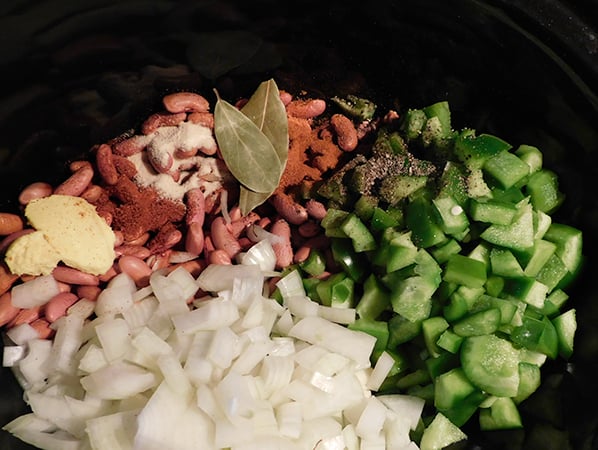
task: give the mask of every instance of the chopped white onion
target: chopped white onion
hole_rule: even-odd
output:
[[[39,338],[39,334],[31,325],[27,323],[23,323],[15,326],[9,329],[6,333],[7,337],[13,342],[17,345],[25,345],[28,341]]]
[[[52,275],[39,276],[20,284],[14,286],[11,291],[11,302],[15,307],[28,309],[43,305],[60,292],[58,283]]]
[[[95,310],[98,317],[89,321],[88,304],[74,309],[53,324],[56,331],[54,341],[24,339],[24,356],[14,355],[14,370],[20,375],[33,413],[8,424],[5,429],[27,442],[48,449],[140,450],[169,449],[184,450],[230,448],[237,450],[311,450],[315,448],[329,450],[394,448],[408,450],[416,447],[409,435],[420,419],[424,401],[410,396],[372,396],[393,365],[392,356],[382,353],[373,369],[369,365],[375,337],[342,326],[356,319],[353,309],[324,307],[307,297],[299,273],[294,271],[277,282],[284,299],[283,305],[263,296],[264,281],[270,267],[250,252],[243,264],[228,266],[209,265],[196,280],[181,267],[168,274],[161,270],[153,274],[148,288],[136,289],[129,276],[117,276],[100,295]],[[199,287],[213,295],[187,305]],[[271,247],[269,241],[256,248],[256,254]]]
[[[16,365],[16,363],[23,359],[26,351],[25,346],[19,345],[12,345],[10,346],[5,346],[3,349],[3,361],[2,363],[3,367],[12,367]]]

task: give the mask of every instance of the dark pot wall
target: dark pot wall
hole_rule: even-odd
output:
[[[598,374],[598,295],[593,286],[598,210],[594,184],[598,176],[598,34],[595,27],[598,9],[592,0],[569,5],[557,1],[471,0],[371,0],[358,5],[341,1],[244,2],[151,0],[132,2],[98,0],[79,2],[6,0],[0,7],[0,116],[0,211],[14,209],[17,192],[30,181],[61,179],[65,173],[64,162],[86,154],[90,146],[133,127],[155,107],[163,93],[183,88],[200,90],[208,96],[215,85],[224,97],[233,98],[251,92],[262,79],[273,75],[281,87],[293,92],[303,89],[324,95],[356,92],[376,100],[382,107],[417,107],[448,98],[455,128],[468,126],[501,136],[515,145],[528,142],[547,152],[545,165],[557,171],[568,200],[555,219],[580,227],[585,233],[587,267],[571,293],[571,306],[578,308],[579,330],[575,354],[568,365],[560,361],[546,365],[544,387],[524,405],[526,433],[520,431],[478,435],[472,431],[472,440],[458,447],[493,449],[541,448],[586,449],[597,448],[598,414],[593,406],[598,400],[594,379]],[[199,32],[240,30],[247,35],[222,34],[230,69],[203,63]],[[0,420],[3,424],[25,410],[19,390],[8,370],[0,371]],[[1,433],[0,448],[8,450],[30,448]],[[247,58],[256,42],[262,43],[255,57]]]

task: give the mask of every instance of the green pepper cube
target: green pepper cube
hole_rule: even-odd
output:
[[[533,222],[534,226],[534,240],[543,239],[546,233],[552,224],[552,220],[551,216],[543,212],[538,210],[534,210]]]
[[[437,287],[437,285],[425,277],[419,276],[413,276],[399,281],[396,286],[391,292],[391,302],[393,311],[411,321],[414,322],[423,320],[429,317],[432,305],[431,297]]]
[[[333,238],[331,241],[331,246],[332,256],[335,262],[340,265],[344,272],[355,281],[362,281],[366,275],[366,262],[362,255],[355,252],[351,240],[340,238]]]
[[[553,359],[557,357],[559,349],[559,340],[556,328],[548,318],[544,317],[541,319],[525,314],[522,325],[513,329],[510,336],[513,343],[519,346],[524,347],[530,350],[542,353]]]
[[[404,118],[401,126],[405,133],[407,139],[412,140],[418,138],[427,120],[427,117],[424,111],[420,109],[408,109],[406,113],[404,114]]]
[[[519,210],[517,215],[510,225],[498,225],[494,224],[485,229],[480,235],[481,239],[498,246],[520,251],[524,251],[530,249],[534,245],[533,208],[529,203],[525,202],[518,206]]]
[[[436,117],[440,124],[442,132],[442,137],[448,137],[451,131],[451,115],[448,101],[441,101],[428,106],[423,108],[423,111],[428,119]]]
[[[359,253],[361,252],[373,250],[376,248],[376,240],[362,220],[354,213],[350,213],[342,222],[340,228],[352,241],[354,250]]]
[[[363,221],[369,221],[374,211],[378,204],[378,200],[376,196],[363,194],[357,200],[354,205],[354,209],[357,216]]]
[[[420,449],[439,449],[447,447],[452,444],[466,439],[467,437],[464,432],[447,417],[443,413],[438,412],[430,424],[424,430],[421,438],[420,445]]]
[[[341,225],[350,213],[343,210],[332,208],[328,208],[325,217],[322,219],[321,224],[325,231],[325,235],[329,237],[335,237],[346,238],[347,236],[345,232],[341,230]]]
[[[397,205],[402,200],[408,197],[424,187],[427,184],[428,178],[427,176],[412,176],[399,174],[401,175],[389,176],[382,179],[379,189],[379,195],[381,200],[391,205]]]
[[[530,176],[526,186],[527,191],[531,198],[531,202],[535,209],[542,211],[549,214],[553,212],[560,206],[564,199],[564,195],[559,190],[557,175],[553,172],[545,169],[541,169]]]
[[[421,326],[423,319],[418,321],[412,321],[400,315],[395,315],[388,321],[389,333],[388,349],[393,349],[402,344],[412,340],[421,334]]]
[[[513,186],[522,180],[529,174],[529,166],[516,155],[508,151],[503,151],[485,161],[483,168],[484,172],[491,178],[499,184],[503,189],[507,189]]]
[[[451,353],[456,354],[459,350],[461,344],[463,340],[463,338],[452,331],[448,329],[441,333],[436,342],[437,346]]]
[[[360,318],[369,319],[377,319],[380,314],[390,307],[390,294],[374,274],[370,274],[366,279],[363,285],[363,293],[356,307],[356,312]]]
[[[325,259],[321,251],[315,249],[311,249],[309,254],[307,258],[298,265],[304,271],[310,275],[314,276],[318,276],[322,274],[326,268],[326,264]]]
[[[445,268],[443,277],[444,281],[451,282],[470,287],[482,287],[487,280],[486,266],[484,263],[463,255],[458,254],[450,256]]]
[[[448,161],[445,165],[441,174],[439,182],[439,190],[438,197],[451,196],[460,206],[465,206],[469,198],[467,192],[467,182],[466,184],[467,175],[466,170],[462,164],[452,161]]]
[[[555,289],[548,295],[544,304],[544,307],[541,312],[548,317],[553,316],[560,311],[566,302],[569,298],[569,296],[566,292],[561,289]]]
[[[517,149],[514,153],[524,162],[528,165],[529,169],[529,173],[533,173],[541,169],[543,165],[543,155],[541,151],[536,147],[528,145],[522,144]]]
[[[519,384],[516,396],[512,397],[513,401],[517,404],[528,398],[531,394],[535,392],[541,383],[541,374],[540,367],[536,364],[521,361],[519,364]]]
[[[507,249],[497,247],[493,247],[490,251],[490,266],[493,274],[504,277],[516,277],[523,276],[524,274],[523,270],[517,259],[511,251]]]
[[[484,408],[480,410],[479,421],[480,429],[484,431],[510,429],[522,428],[523,427],[520,415],[516,405],[512,399],[507,397],[497,397],[489,408]]]
[[[499,328],[501,321],[501,311],[497,308],[492,308],[474,313],[461,319],[453,325],[453,331],[458,335],[462,337],[479,336],[492,334]]]
[[[444,196],[433,199],[432,202],[438,214],[441,227],[445,233],[453,235],[465,231],[469,226],[469,221],[465,212],[462,206],[458,204],[454,198],[450,196]]]
[[[446,241],[446,236],[437,222],[436,215],[434,211],[432,203],[422,197],[418,197],[409,203],[406,208],[406,224],[408,229],[412,231],[412,239],[415,244],[422,248],[428,248]]]
[[[436,343],[441,334],[447,329],[449,328],[449,323],[441,316],[426,318],[422,323],[422,331],[427,350],[432,357],[435,358],[439,356],[440,350]]]
[[[502,225],[510,225],[517,214],[518,210],[514,204],[505,202],[492,200],[482,201],[477,201],[473,199],[470,204],[469,212],[472,219],[476,221],[481,222]]]
[[[475,199],[484,199],[493,197],[492,191],[486,182],[482,169],[472,169],[469,173],[466,180],[467,188],[467,193],[468,197]]]
[[[524,270],[524,275],[531,277],[536,277],[542,268],[549,260],[556,251],[556,244],[545,240],[539,240],[535,242],[532,254],[527,263]]]
[[[393,233],[393,236],[388,243],[385,249],[386,253],[386,272],[389,273],[406,267],[415,263],[415,260],[418,253],[418,249],[412,241],[411,238],[411,232],[407,232],[403,233]]]
[[[567,269],[560,257],[555,254],[553,254],[540,270],[536,276],[537,281],[543,284],[547,287],[549,293],[558,288],[565,288],[574,277]]]
[[[462,248],[456,239],[451,239],[446,242],[430,250],[430,252],[437,262],[439,264],[445,264],[452,255],[457,254],[461,252]]]
[[[481,169],[487,160],[505,151],[511,150],[511,145],[498,137],[488,134],[481,134],[477,137],[469,133],[464,135],[460,135],[455,142],[455,154],[469,169]]]
[[[462,368],[458,367],[453,369],[438,376],[435,381],[435,393],[434,406],[440,410],[452,409],[460,405],[469,395],[479,389],[471,383],[464,373]]]
[[[557,246],[556,253],[560,258],[566,267],[568,271],[574,274],[578,271],[581,265],[583,258],[582,252],[583,248],[583,236],[580,230],[565,224],[555,223],[551,223],[544,236],[545,240],[555,243]]]
[[[349,277],[345,277],[345,278],[336,283],[335,282],[331,287],[330,307],[334,307],[345,308],[350,308],[354,306],[354,281]]]
[[[577,328],[576,311],[575,309],[570,309],[552,320],[552,321],[557,333],[559,345],[558,344],[559,353],[563,358],[568,359],[573,354],[574,339]]]
[[[544,284],[532,277],[524,277],[509,278],[505,278],[505,282],[503,290],[504,293],[509,296],[522,301],[541,310],[548,294],[548,287]]]
[[[333,292],[332,290],[335,285],[342,282],[347,276],[343,273],[338,273],[330,275],[327,279],[321,281],[315,285],[315,290],[320,303],[325,306],[331,306]]]
[[[385,210],[379,207],[374,207],[370,220],[370,226],[373,231],[382,231],[388,228],[396,227],[400,225],[400,220],[395,216],[391,214]]]

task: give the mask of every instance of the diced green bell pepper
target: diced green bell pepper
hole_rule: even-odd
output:
[[[549,319],[545,317],[541,319],[536,318],[529,315],[525,314],[523,318],[523,323],[520,327],[515,327],[511,333],[511,339],[514,344],[535,351],[542,353],[553,359],[557,358],[559,346],[559,341],[556,329]]]
[[[355,252],[361,252],[373,250],[376,248],[376,240],[364,222],[354,213],[350,213],[343,221],[340,226],[341,230],[351,239]]]
[[[412,240],[418,247],[425,248],[431,247],[446,241],[446,237],[440,226],[437,222],[432,203],[422,197],[418,197],[410,202],[406,208],[406,224],[408,229],[412,231]]]
[[[518,211],[515,205],[511,203],[489,199],[491,200],[481,201],[471,200],[470,205],[469,212],[472,219],[476,221],[500,225],[510,225],[515,217]]]
[[[545,169],[541,169],[530,176],[526,186],[527,191],[531,198],[531,202],[535,209],[542,211],[549,214],[555,211],[560,206],[564,199],[564,195],[559,191],[558,180],[558,176],[553,172]]]
[[[485,431],[507,429],[523,428],[523,427],[520,415],[516,405],[511,398],[505,397],[499,397],[495,399],[490,407],[481,409],[479,417],[480,429]]]
[[[390,294],[374,274],[370,274],[363,283],[363,293],[356,307],[356,312],[360,318],[376,320],[381,313],[390,308]]]
[[[356,282],[361,282],[367,275],[367,263],[365,258],[360,254],[355,252],[351,240],[340,238],[333,238],[331,241],[331,247],[333,260],[340,265],[344,272]]]
[[[448,260],[445,268],[443,277],[444,281],[451,282],[469,287],[481,287],[485,284],[487,277],[486,267],[484,263],[460,254],[456,254],[451,256]]]
[[[443,332],[449,328],[449,324],[442,316],[435,316],[424,320],[422,323],[422,331],[427,350],[432,357],[436,357],[440,354],[440,350],[437,344],[437,340]]]
[[[451,196],[443,196],[441,197],[436,197],[432,202],[438,215],[441,228],[447,234],[455,235],[465,231],[469,226],[469,221],[465,212],[461,205]]]
[[[483,168],[484,172],[498,184],[502,189],[507,189],[515,185],[526,177],[529,173],[529,166],[516,155],[508,151],[503,151],[485,161]]]
[[[469,169],[481,169],[487,160],[496,155],[504,151],[511,149],[511,145],[498,137],[488,134],[481,134],[477,136],[471,134],[461,135],[455,140],[455,154]]]

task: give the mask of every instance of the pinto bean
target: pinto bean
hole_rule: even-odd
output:
[[[169,173],[173,166],[174,160],[172,154],[166,154],[166,157],[162,152],[150,151],[148,150],[147,154],[148,160],[157,172],[162,173]]]
[[[102,178],[106,184],[110,185],[114,185],[117,183],[119,175],[117,171],[116,167],[114,163],[112,150],[110,146],[106,144],[101,144],[96,152],[96,165],[99,173]]]
[[[177,126],[186,119],[187,115],[185,112],[175,113],[175,114],[168,112],[159,112],[151,115],[144,121],[141,127],[141,131],[144,135],[148,135],[152,133],[161,127],[170,126]]]
[[[280,90],[279,93],[280,100],[282,101],[283,105],[287,106],[292,100],[293,99],[292,94],[289,93],[289,92],[282,90]]]
[[[149,257],[152,253],[147,247],[136,245],[123,244],[115,248],[115,252],[116,256],[135,256],[143,260]]]
[[[9,235],[16,232],[23,230],[24,224],[23,219],[19,215],[10,213],[0,213],[0,235],[5,236]]]
[[[293,262],[296,263],[300,263],[306,261],[309,256],[311,252],[311,248],[306,246],[301,246],[295,253],[293,258]]]
[[[223,217],[219,216],[212,221],[210,233],[213,243],[216,249],[224,250],[231,259],[240,252],[241,248],[237,240],[227,225]]]
[[[27,205],[31,201],[35,199],[42,198],[46,197],[52,194],[54,188],[49,183],[43,182],[35,182],[30,184],[23,189],[19,195],[18,200],[21,205]]]
[[[98,276],[93,275],[71,267],[63,266],[57,266],[52,272],[53,277],[58,281],[71,284],[80,285],[90,285],[94,286],[99,284],[99,280]]]
[[[82,165],[68,178],[54,190],[54,194],[78,196],[82,194],[90,184],[94,174],[93,168],[89,165]]]
[[[287,221],[283,219],[277,219],[272,225],[270,232],[275,235],[281,238],[279,242],[274,242],[272,245],[276,258],[276,267],[281,269],[290,265],[293,261],[293,251],[290,238],[291,236],[291,230]]]
[[[252,211],[246,215],[232,221],[230,225],[230,230],[233,235],[237,238],[247,229],[247,227],[258,221],[261,217],[256,213]]]
[[[172,113],[189,112],[208,112],[210,106],[208,101],[202,96],[198,94],[190,92],[179,92],[177,93],[169,94],[163,97],[162,102],[167,111]]]
[[[73,293],[69,292],[61,292],[53,297],[45,304],[44,309],[44,316],[48,321],[52,323],[65,315],[66,315],[67,309],[72,305],[79,299],[77,295]]]
[[[85,190],[85,191],[81,193],[80,197],[93,204],[97,203],[103,196],[107,195],[105,191],[101,186],[94,184],[90,184]]]
[[[161,228],[153,239],[149,242],[147,246],[152,254],[162,253],[170,249],[180,242],[183,236],[181,231],[172,226],[167,225]]]
[[[313,221],[307,221],[298,226],[298,232],[300,236],[308,238],[313,237],[319,234],[322,230],[319,224]]]
[[[3,326],[12,321],[22,309],[14,306],[11,301],[11,295],[10,291],[6,292],[0,296],[0,326]]]
[[[103,274],[99,275],[98,278],[101,282],[106,282],[110,281],[113,277],[117,275],[118,273],[114,264],[112,264],[114,265]]]
[[[134,239],[125,241],[123,244],[126,245],[135,245],[142,246],[146,244],[149,240],[150,236],[150,232],[145,232],[140,235]]]
[[[330,118],[331,124],[337,135],[337,143],[343,151],[353,151],[357,147],[358,141],[358,136],[357,131],[352,121],[344,115],[340,114],[335,114]]]

